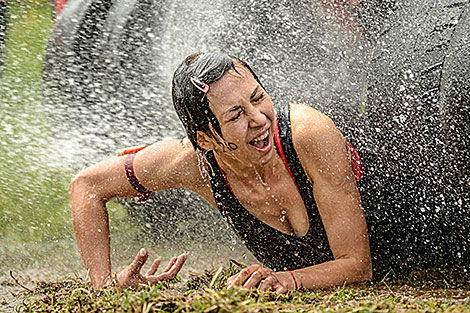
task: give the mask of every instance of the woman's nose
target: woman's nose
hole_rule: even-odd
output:
[[[249,122],[249,126],[253,128],[264,126],[266,123],[266,116],[259,108],[251,106],[247,113],[248,113]]]

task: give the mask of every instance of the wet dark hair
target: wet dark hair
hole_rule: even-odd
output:
[[[235,65],[239,64],[248,69],[260,86],[264,88],[254,72],[247,63],[237,58],[221,52],[212,52],[202,53],[198,52],[189,56],[179,65],[174,74],[172,84],[172,95],[174,107],[186,131],[188,137],[195,149],[204,150],[197,143],[197,131],[201,131],[213,138],[215,138],[210,125],[221,138],[223,138],[218,120],[210,108],[206,95],[203,91],[194,85],[191,79],[196,79],[203,83],[208,85],[219,80],[230,68],[237,72]]]

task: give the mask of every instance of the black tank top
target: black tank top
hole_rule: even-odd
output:
[[[306,267],[325,262],[333,259],[323,224],[313,196],[313,187],[306,175],[294,148],[291,129],[289,104],[277,109],[277,125],[274,137],[279,136],[279,140],[275,140],[277,152],[282,157],[287,168],[291,173],[308,213],[309,227],[307,234],[301,237],[286,234],[268,225],[260,220],[243,207],[232,192],[216,160],[212,151],[207,152],[207,160],[211,166],[210,179],[213,193],[218,210],[242,240],[246,246],[263,265],[275,271],[292,270]]]

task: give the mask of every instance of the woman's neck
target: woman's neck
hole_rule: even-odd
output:
[[[264,164],[253,164],[222,155],[214,151],[214,155],[220,167],[227,177],[245,182],[248,184],[255,184],[268,182],[272,183],[279,179],[279,174],[284,166],[282,159],[277,153]]]

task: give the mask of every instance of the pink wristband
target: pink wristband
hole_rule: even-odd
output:
[[[291,275],[293,279],[295,285],[295,289],[293,290],[297,290],[298,288],[297,282],[295,277],[292,271],[288,270],[286,271],[289,272]]]

